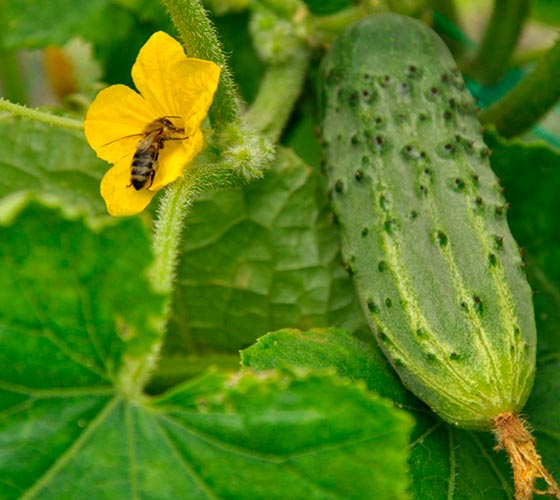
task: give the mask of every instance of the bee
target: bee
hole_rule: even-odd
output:
[[[189,137],[174,137],[175,134],[184,134],[184,129],[177,127],[171,122],[170,118],[180,118],[173,116],[164,116],[149,123],[144,129],[141,134],[135,134],[117,139],[120,140],[132,137],[142,137],[137,145],[131,164],[131,171],[130,184],[126,187],[133,187],[137,191],[145,187],[148,188],[152,186],[154,179],[158,160],[160,152],[164,147],[165,141],[174,140],[185,140]],[[111,141],[109,144],[116,141]]]

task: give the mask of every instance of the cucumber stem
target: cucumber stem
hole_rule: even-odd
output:
[[[309,61],[309,53],[303,46],[300,51],[295,54],[289,62],[273,65],[268,70],[261,84],[258,94],[251,107],[245,115],[245,122],[254,130],[264,135],[270,142],[274,143],[278,141],[292,111],[293,106],[301,93]]]
[[[496,83],[506,72],[513,51],[519,38],[524,22],[529,12],[529,0],[495,0],[493,11],[477,54],[470,65],[469,73],[481,83],[490,84]]]
[[[361,5],[347,8],[336,13],[322,16],[313,16],[311,21],[313,25],[313,45],[329,44],[346,28],[367,16],[370,11]]]
[[[560,500],[560,488],[551,475],[543,465],[539,454],[536,449],[535,441],[528,429],[525,421],[517,415],[511,412],[507,412],[497,416],[494,420],[494,431],[498,444],[496,449],[506,449],[513,471],[515,487],[515,500],[529,500],[533,498],[533,493],[552,496]],[[535,489],[535,481],[540,478],[546,482],[547,489],[543,491]]]
[[[554,46],[548,51],[533,70],[524,77],[522,81],[500,100],[480,113],[480,119],[483,124],[494,124],[501,135],[508,138],[519,134],[535,124],[560,98],[560,39]]]

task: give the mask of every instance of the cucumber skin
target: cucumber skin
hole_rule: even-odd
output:
[[[365,19],[342,34],[325,57],[322,69],[323,146],[332,206],[341,231],[343,257],[374,335],[405,385],[445,420],[464,429],[490,430],[493,418],[505,411],[520,411],[530,394],[535,373],[536,333],[531,290],[527,282],[520,251],[509,230],[501,187],[491,169],[475,105],[446,46],[431,29],[416,20],[394,14],[381,14]]]

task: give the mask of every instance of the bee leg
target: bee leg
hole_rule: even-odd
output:
[[[189,139],[189,136],[184,136],[186,137],[166,137],[161,140],[163,141],[180,140],[184,140]],[[163,148],[163,143],[162,146]]]
[[[148,187],[147,185],[147,189],[149,189],[152,185],[154,180],[155,174],[155,169],[150,172],[150,182]]]

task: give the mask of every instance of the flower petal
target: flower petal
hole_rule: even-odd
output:
[[[176,82],[169,76],[169,68],[175,64],[186,59],[183,49],[180,43],[164,32],[160,31],[153,34],[141,49],[132,68],[132,78],[136,87],[143,97],[157,106],[160,116],[169,116],[170,111],[174,111],[170,97],[175,91]]]
[[[160,112],[160,117],[167,116],[178,116],[184,119],[186,127],[192,131],[200,125],[207,113],[218,84],[220,69],[214,62],[197,59],[187,58],[180,43],[162,31],[153,34],[140,51],[132,70],[132,77],[136,87],[145,99],[154,104]]]
[[[157,118],[159,113],[152,104],[128,87],[123,85],[114,85],[100,91],[89,108],[84,124],[84,129],[87,141],[96,152],[99,157],[111,163],[116,163],[125,155],[133,151],[140,139],[140,135],[147,124]]]
[[[134,187],[130,185],[131,179],[131,172],[130,167],[132,160],[132,154],[130,154],[120,160],[110,169],[106,173],[101,182],[101,194],[105,201],[109,214],[116,216],[124,216],[133,215],[141,212],[150,202],[157,192],[149,190],[144,188],[137,191]]]
[[[220,72],[220,67],[213,62],[188,58],[173,65],[170,69],[171,78],[175,82],[169,95],[171,100],[170,104],[176,114],[184,119],[184,129],[188,133],[200,127],[208,112],[218,85]]]

